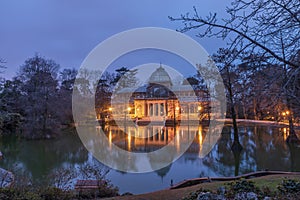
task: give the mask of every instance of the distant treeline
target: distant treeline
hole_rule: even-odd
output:
[[[9,80],[2,79],[0,85],[0,134],[8,134],[15,133],[27,138],[35,139],[42,138],[50,138],[56,136],[62,127],[74,126],[72,111],[72,94],[73,90],[77,90],[82,96],[83,102],[86,95],[90,95],[89,89],[94,88],[95,94],[95,106],[101,114],[110,106],[111,95],[113,91],[119,88],[130,87],[136,86],[138,81],[135,76],[138,70],[131,70],[125,67],[118,68],[115,72],[111,73],[107,72],[82,70],[78,72],[76,69],[60,69],[60,66],[55,61],[36,55],[34,57],[27,59],[18,72],[16,76]],[[191,84],[193,88],[198,89],[206,88],[206,83],[201,76],[211,76],[211,81],[213,81],[214,74],[209,70],[211,65],[217,66],[223,79],[227,101],[227,117],[234,118],[279,120],[278,121],[288,120],[292,123],[299,120],[300,116],[300,77],[293,74],[293,69],[289,69],[284,65],[272,64],[269,60],[273,58],[267,58],[262,55],[244,52],[242,55],[234,50],[221,49],[210,58],[205,66],[198,65],[198,73],[192,76],[186,78],[185,84]],[[294,59],[300,62],[300,51],[295,54]],[[74,83],[76,76],[80,83],[75,87]],[[291,76],[295,77],[292,82],[287,80]]]
[[[60,132],[59,130],[63,127],[73,126],[74,124],[72,113],[72,91],[75,89],[79,90],[82,88],[74,88],[74,83],[78,71],[75,69],[60,69],[59,64],[52,60],[44,58],[36,54],[34,57],[27,59],[15,76],[10,80],[1,79],[0,90],[0,134],[18,134],[23,137],[31,139],[49,138],[54,137]],[[108,101],[102,101],[101,98],[110,96],[111,90],[120,77],[130,70],[124,67],[116,70],[116,73],[106,73],[101,77],[101,72],[89,72],[81,71],[80,78],[86,80],[85,85],[81,84],[81,87],[98,87],[97,94],[99,101],[96,101],[97,106],[103,106]],[[92,75],[97,76],[100,81],[95,83],[97,85],[91,85],[90,80]]]

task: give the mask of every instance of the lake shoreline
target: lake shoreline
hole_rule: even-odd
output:
[[[282,122],[274,121],[264,120],[260,120],[244,119],[237,119],[235,120],[239,123],[243,123],[248,124],[246,123],[261,124],[268,124],[277,126],[281,126],[283,125],[287,126],[289,125],[288,122]],[[232,119],[231,118],[227,118],[223,121],[226,123],[231,123],[232,121]],[[300,127],[300,123],[294,123],[294,127],[298,127],[298,128]]]
[[[186,187],[174,189],[168,189],[160,190],[148,193],[140,194],[136,195],[120,196],[105,198],[102,200],[140,200],[144,199],[151,200],[159,200],[163,199],[166,200],[181,199],[188,196],[192,193],[200,189],[209,190],[215,192],[217,192],[218,188],[233,181],[212,181],[210,182],[206,182]],[[252,179],[248,179],[255,182],[254,183],[260,186],[269,186],[273,188],[275,182],[276,183],[281,183],[282,180],[287,179],[293,179],[300,180],[300,172],[296,172],[298,174],[293,174],[294,172],[284,172],[282,171],[283,174],[269,174],[264,176],[251,178]]]

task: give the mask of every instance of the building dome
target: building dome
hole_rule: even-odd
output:
[[[169,75],[165,70],[164,68],[160,66],[160,67],[156,69],[157,70],[153,72],[149,79],[149,83],[151,84],[152,83],[159,84],[163,85],[168,86],[172,85],[171,79]]]

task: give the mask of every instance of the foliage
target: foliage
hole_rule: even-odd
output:
[[[135,69],[131,70],[125,67],[122,67],[116,70],[117,73],[113,81],[113,85],[114,84],[116,88],[115,90],[120,90],[127,87],[134,87],[138,82],[137,77],[136,79],[137,69]]]
[[[111,186],[104,185],[98,190],[100,191],[86,191],[82,193],[76,194],[76,192],[71,190],[67,191],[56,188],[50,187],[41,189],[25,188],[21,189],[15,188],[0,188],[0,199],[3,200],[67,200],[71,199],[75,200],[88,199],[98,198],[109,197],[118,196],[118,190],[115,188]]]
[[[102,185],[101,183],[99,190],[98,188],[98,197],[110,197],[117,196],[120,194],[118,193],[119,189],[115,186],[114,186],[110,183],[106,181],[104,181]]]
[[[23,106],[25,117],[25,122],[23,127],[24,131],[24,135],[29,138],[41,138],[50,137],[56,134],[57,129],[59,126],[57,113],[58,99],[57,91],[58,83],[56,79],[59,67],[54,61],[45,59],[37,55],[32,58],[29,58],[21,68],[19,79],[23,81],[22,90],[23,94],[22,99],[24,106]]]
[[[284,179],[279,183],[272,186],[270,184],[270,180],[264,181],[265,180],[257,180],[252,181],[243,179],[226,183],[225,184],[225,191],[221,194],[220,198],[225,194],[224,198],[235,199],[237,194],[241,195],[249,193],[256,194],[259,199],[263,199],[267,197],[278,199],[299,199],[300,189],[300,181],[293,179]],[[197,199],[199,194],[207,192],[205,189],[201,188],[191,193],[182,199],[186,200],[192,200]],[[215,194],[220,193],[216,189],[209,193]],[[255,186],[258,184],[260,187]]]
[[[64,69],[64,70],[60,72],[59,80],[60,82],[60,87],[58,92],[59,100],[59,107],[60,109],[59,116],[61,124],[69,126],[73,125],[74,123],[72,112],[72,103],[71,105],[72,99],[72,94],[77,73],[77,70],[73,69]]]
[[[280,193],[286,194],[289,193],[295,193],[300,192],[300,182],[296,180],[292,179],[284,179],[281,184],[277,186],[278,189]]]
[[[253,181],[249,181],[242,179],[240,180],[228,183],[227,186],[228,187],[226,191],[226,196],[230,198],[235,196],[236,194],[241,193],[253,192],[258,193],[260,189],[255,186]]]
[[[0,199],[3,200],[38,200],[43,200],[38,193],[32,191],[28,189],[26,190],[22,190],[11,188],[0,188]]]
[[[266,186],[262,186],[261,188],[260,195],[261,197],[270,196],[274,196],[275,194],[276,193],[272,190],[271,189],[270,187]]]
[[[73,194],[71,192],[62,190],[58,188],[48,187],[50,188],[42,189],[40,192],[40,197],[45,200],[67,200],[72,198]]]
[[[74,179],[76,178],[77,174],[78,173],[75,173],[73,168],[69,167],[65,168],[62,168],[56,169],[51,173],[48,175],[48,179],[51,180],[50,184],[54,187],[59,188],[63,190],[67,190],[72,189],[73,185],[75,184]]]
[[[110,197],[119,195],[118,191],[119,191],[117,187],[113,185],[109,181],[105,179],[105,175],[107,174],[108,170],[106,167],[98,163],[98,165],[85,164],[77,168],[71,167],[55,170],[48,178],[53,181],[49,184],[52,186],[46,189],[42,189],[43,193],[53,197],[48,199],[53,199],[55,194],[59,192],[58,198],[67,197],[70,195],[68,192],[74,190],[74,186],[77,180],[81,179],[82,180],[102,180],[100,185],[98,189],[94,189],[82,191],[78,192],[75,199],[89,199],[99,197]],[[58,192],[55,192],[56,189]]]
[[[0,112],[0,135],[2,130],[3,134],[7,134],[12,132],[16,132],[21,125],[22,121],[22,116],[18,113],[10,113]]]
[[[193,192],[192,192],[187,196],[181,199],[184,200],[196,200],[198,196],[201,192],[209,192],[209,191],[202,188],[201,188],[197,190]]]
[[[239,71],[239,74],[244,76],[251,75],[251,81],[256,84],[251,89],[251,83],[245,81],[247,88],[241,87],[242,91],[239,96],[243,104],[249,102],[247,96],[255,96],[260,99],[253,98],[253,113],[255,118],[260,118],[260,115],[265,111],[257,101],[261,101],[261,94],[263,94],[263,103],[269,107],[273,106],[267,102],[279,102],[285,106],[277,108],[273,114],[277,115],[285,109],[290,111],[288,118],[291,133],[294,134],[293,121],[295,115],[299,118],[300,102],[300,66],[299,62],[300,58],[300,35],[298,34],[300,30],[300,20],[299,16],[300,8],[300,0],[283,0],[277,1],[273,0],[257,1],[255,0],[251,1],[235,0],[225,9],[228,15],[220,20],[216,13],[210,13],[207,17],[200,16],[195,6],[192,13],[186,13],[177,18],[169,17],[172,21],[180,21],[185,25],[179,30],[183,32],[197,29],[199,37],[214,37],[224,39],[227,43],[227,47],[231,52],[236,51],[236,53],[231,55],[242,55],[249,70],[243,71]],[[262,72],[267,72],[263,69],[259,69],[261,65],[260,60],[268,64],[267,71],[273,75],[269,82],[262,83],[256,76]],[[220,60],[225,64],[233,64],[234,59],[229,63],[224,58]],[[278,86],[274,94],[273,85]],[[269,78],[265,76],[261,81]],[[246,117],[245,109],[243,109],[244,115]],[[255,72],[252,76],[249,72]],[[236,78],[240,82],[244,80]],[[268,112],[273,110],[269,108]],[[279,117],[273,116],[274,119]]]
[[[59,72],[59,65],[52,60],[44,58],[38,55],[36,55],[31,58],[27,59],[21,67],[17,75],[10,80],[1,80],[0,85],[0,133],[5,134],[16,132],[20,132],[22,137],[30,139],[50,138],[56,136],[62,124],[63,125],[73,125],[72,106],[72,95],[73,87],[77,72],[75,69],[65,69]]]
[[[16,194],[15,195],[15,190],[11,188],[0,188],[0,199],[5,200],[9,200],[14,199]]]

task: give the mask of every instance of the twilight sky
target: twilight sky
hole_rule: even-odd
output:
[[[196,6],[200,15],[205,16],[210,12],[216,12],[220,15],[224,15],[226,6],[231,2],[227,0],[211,0],[207,1],[193,0],[184,1],[180,0],[130,0],[126,1],[122,0],[109,0],[105,1],[97,0],[92,0],[88,1],[78,0],[69,1],[63,0],[26,0],[22,1],[14,0],[0,0],[0,57],[6,61],[5,65],[7,68],[2,76],[6,78],[11,78],[16,72],[26,59],[31,57],[38,53],[46,58],[51,58],[61,65],[62,68],[78,68],[90,51],[101,42],[113,35],[129,29],[149,26],[173,29],[180,28],[181,24],[177,22],[171,22],[167,16],[177,17],[188,12],[192,12],[194,6]],[[205,38],[201,39],[194,36],[196,32],[190,32],[186,34],[197,40],[209,53],[214,53],[218,48],[223,46],[224,42],[211,38]],[[154,62],[164,62],[159,56]]]

